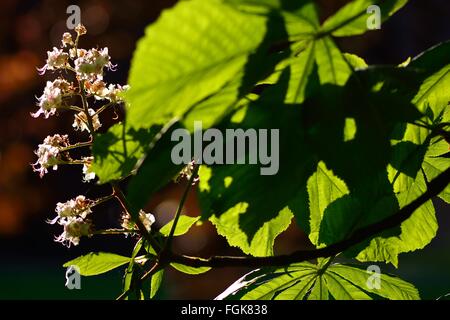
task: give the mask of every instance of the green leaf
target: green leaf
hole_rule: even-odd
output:
[[[210,267],[192,267],[177,263],[171,263],[170,265],[177,270],[183,273],[194,275],[196,275],[204,273],[210,270],[212,268]]]
[[[323,162],[320,162],[317,166],[316,172],[308,179],[307,186],[309,197],[310,219],[309,237],[312,243],[318,246],[319,244],[319,237],[320,227],[325,209],[333,202],[338,199],[349,193],[348,189],[344,181],[334,175],[332,171],[328,170]]]
[[[174,236],[179,236],[184,234],[188,232],[191,227],[198,221],[200,217],[192,217],[184,215],[180,215],[174,234]],[[170,221],[160,229],[159,232],[163,234],[164,236],[168,236],[172,227],[174,219]]]
[[[141,238],[136,244],[132,252],[131,258],[127,268],[125,272],[124,283],[123,290],[124,292],[130,289],[133,280],[135,259],[140,250],[141,250],[143,242],[143,238]],[[125,298],[128,299],[128,298],[129,297]]]
[[[64,267],[76,266],[79,270],[80,274],[84,276],[91,276],[101,274],[107,272],[125,264],[129,262],[131,258],[122,256],[116,254],[101,252],[92,252],[90,253],[79,257],[70,261],[66,262],[63,266]]]
[[[207,178],[201,171],[200,199],[205,217],[212,216],[221,233],[252,255],[250,247],[254,238],[259,243],[260,235],[255,236],[267,222],[278,217],[287,204],[289,209],[296,216],[300,226],[309,232],[305,225],[311,218],[304,215],[305,204],[304,187],[308,179],[316,170],[315,161],[322,159],[328,169],[347,185],[350,195],[333,196],[332,203],[327,203],[313,219],[315,233],[320,221],[321,243],[330,244],[346,237],[355,229],[380,220],[398,209],[397,201],[386,172],[390,150],[390,134],[397,124],[415,120],[421,116],[407,97],[393,94],[409,75],[408,70],[394,68],[359,70],[345,88],[327,84],[308,98],[300,109],[284,103],[285,91],[288,86],[289,70],[285,70],[276,84],[266,89],[258,99],[249,103],[238,127],[243,128],[280,128],[280,170],[275,176],[261,176],[257,167],[248,165],[212,166]],[[353,138],[345,142],[344,127],[347,118],[353,119]],[[386,81],[386,86],[370,91],[381,81]],[[234,128],[237,124],[224,122],[223,127]],[[273,225],[280,231],[284,230],[284,225]],[[231,178],[232,184],[226,185],[226,178]],[[287,185],[284,181],[292,181],[296,183]],[[240,234],[239,230],[246,234],[247,239]]]
[[[277,65],[274,72],[267,78],[260,82],[260,84],[275,84],[279,79],[282,73],[288,69],[290,74],[289,82],[287,91],[284,102],[287,103],[297,103],[299,104],[303,102],[305,98],[306,90],[309,78],[313,70],[315,63],[315,41],[306,41],[300,45],[302,46],[292,46],[292,51],[298,51],[299,53],[290,58],[284,60]]]
[[[380,274],[380,285],[379,289],[367,285],[369,277],[372,275],[365,270],[340,264],[333,264],[328,268],[327,273],[336,275],[345,279],[346,279],[354,285],[364,289],[366,291],[391,300],[416,300],[420,299],[418,291],[413,285],[399,278],[384,273]]]
[[[407,300],[420,299],[417,289],[413,285],[394,276],[380,273],[379,283],[381,287],[374,286],[374,281],[370,281],[371,288],[368,284],[371,276],[378,276],[357,267],[339,264],[328,264],[328,259],[319,259],[319,263],[315,265],[308,262],[297,263],[284,268],[272,269],[258,269],[247,274],[234,283],[215,299],[268,300],[327,300],[331,297],[337,300],[370,300],[375,297],[396,300]]]
[[[191,112],[197,103],[212,98],[231,81],[238,81],[233,93],[228,95],[221,101],[219,114],[223,113],[252,88],[254,84],[275,66],[282,56],[274,58],[268,51],[270,43],[287,37],[282,18],[275,13],[269,12],[265,15],[250,14],[238,10],[220,0],[194,0],[180,2],[174,7],[164,12],[158,20],[146,29],[145,37],[139,41],[132,62],[129,80],[131,88],[127,95],[127,101],[131,106],[128,111],[127,121],[134,128],[148,127],[154,124],[163,124],[175,118],[183,118],[187,112]],[[192,128],[192,123],[187,123],[187,128]]]
[[[332,32],[332,35],[337,37],[350,36],[362,34],[368,31],[367,20],[372,14],[366,12],[370,5],[378,5],[381,12],[381,22],[383,22],[404,6],[409,0],[354,0],[343,7],[337,12],[323,23],[322,29],[322,33],[327,33]]]
[[[391,140],[392,133],[396,127],[421,117],[421,115],[410,102],[416,88],[408,80],[414,72],[405,68],[382,68],[358,69],[347,83],[342,97],[334,95],[332,87],[324,87],[303,106],[311,128],[308,132],[308,138],[311,146],[334,176],[345,182],[350,194],[335,198],[331,203],[326,203],[319,211],[321,215],[316,214],[306,219],[315,218],[316,229],[320,221],[319,243],[330,244],[348,237],[354,230],[382,219],[397,211],[399,204],[386,171],[390,154],[392,153]],[[355,248],[347,254],[356,255],[362,247]],[[300,226],[305,225],[305,216],[297,215],[303,222],[299,221]],[[324,181],[325,187],[333,189],[333,185]],[[353,130],[346,130],[347,122],[351,124]],[[321,205],[315,200],[313,206]],[[335,101],[326,97],[333,96]],[[345,102],[340,105],[340,100]],[[398,230],[390,230],[391,233]]]
[[[412,216],[401,224],[401,235],[393,237],[379,237],[372,240],[369,246],[358,254],[357,259],[361,261],[385,261],[398,267],[398,254],[424,248],[435,237],[438,227],[434,207],[431,201],[428,201],[413,213]],[[397,194],[400,207],[403,207],[418,197],[426,191],[426,185],[421,172],[415,180],[411,179],[411,184],[406,191],[401,192]]]
[[[329,293],[323,276],[319,275],[316,280],[314,284],[308,297],[308,300],[328,300],[329,298]]]
[[[285,19],[280,12],[267,11],[259,14],[254,14],[241,11],[230,5],[218,0],[194,0],[180,2],[173,8],[164,12],[158,21],[148,27],[144,38],[140,40],[132,62],[129,81],[131,88],[126,98],[129,105],[127,112],[127,127],[136,128],[160,127],[160,125],[179,119],[177,125],[192,130],[194,120],[202,120],[204,130],[220,121],[236,108],[236,104],[253,89],[254,85],[273,71],[276,64],[289,55],[289,49],[282,54],[274,53],[271,47],[273,43],[288,37],[285,28]],[[144,150],[145,160],[139,167],[136,175],[130,182],[127,196],[136,211],[146,203],[150,195],[166,184],[182,167],[171,164],[170,151],[175,143],[170,141],[171,128],[160,139],[153,148]],[[108,162],[103,161],[96,169],[103,177],[101,181],[128,174],[131,166],[112,177],[107,170],[102,174],[102,166]],[[295,25],[305,23],[301,18],[290,17],[289,28],[296,29]],[[111,156],[112,166],[121,168],[124,161],[118,161]],[[105,157],[98,157],[100,161]]]
[[[428,182],[433,179],[446,170],[450,167],[450,159],[445,157],[433,157],[429,156],[431,157],[426,157],[423,163],[423,168]],[[446,202],[450,204],[450,184],[444,190],[444,191],[439,194],[439,197]],[[448,149],[448,143],[444,143],[447,145]]]
[[[351,74],[351,70],[343,55],[330,37],[327,37],[316,40],[315,51],[315,55],[321,85],[329,83],[341,86],[345,84]]]
[[[143,156],[153,138],[158,130],[155,126],[150,130],[142,129],[137,130],[126,128],[124,124],[120,123],[114,125],[105,133],[97,135],[93,146],[94,161],[91,168],[99,179],[99,183],[104,183],[122,178],[129,174],[136,164],[139,159]]]
[[[358,287],[354,286],[352,283],[347,280],[337,276],[327,271],[324,275],[325,282],[330,293],[335,300],[372,300],[363,290]]]
[[[439,157],[448,151],[448,145],[445,141],[438,138],[431,138],[431,131],[408,123],[401,141],[394,141],[393,153],[390,166],[388,168],[389,178],[392,183],[401,208],[406,205],[426,191],[426,181],[430,181],[450,166],[450,162],[447,158]],[[397,237],[379,237],[372,240],[369,247],[358,254],[357,258],[361,261],[386,261],[398,266],[398,254],[424,248],[435,237],[438,226],[432,201],[428,201],[414,212],[410,218],[401,224],[401,234]],[[406,67],[421,70],[427,73],[432,72],[436,67],[434,61],[445,60],[445,52],[448,52],[448,45],[444,44],[427,51],[414,59],[412,63]],[[431,119],[435,125],[445,119],[432,111]],[[449,194],[450,188],[446,188],[439,197],[444,198]]]
[[[421,111],[425,112],[426,107],[430,107],[435,116],[439,115],[446,107],[450,99],[450,94],[448,88],[450,84],[450,42],[447,41],[431,48],[414,58],[408,66],[417,70],[421,73],[421,79],[422,83],[413,100],[413,102]]]
[[[268,256],[273,255],[273,248],[274,242],[277,236],[288,228],[291,222],[293,216],[291,211],[286,208],[280,212],[278,216],[269,221],[264,223],[262,227],[260,227],[249,243],[247,235],[243,230],[239,228],[239,221],[240,215],[245,214],[248,207],[248,205],[244,203],[240,203],[222,214],[219,217],[213,216],[209,220],[216,226],[218,234],[225,237],[230,245],[238,247],[245,253],[255,256]]]
[[[450,100],[450,94],[448,91],[450,84],[450,64],[449,64],[437,72],[426,79],[421,86],[418,92],[413,101],[413,103],[417,105],[420,110],[424,111],[426,106],[430,106],[435,114],[439,114],[448,104]]]
[[[357,56],[357,55],[349,53],[343,53],[344,57],[347,61],[352,67],[354,69],[364,69],[368,67],[367,63],[362,58]]]
[[[298,34],[308,35],[312,35],[315,30],[319,27],[318,13],[314,1],[312,0],[286,1],[284,0],[225,0],[226,2],[235,6],[244,12],[263,13],[267,13],[268,11],[277,11],[281,12],[286,21],[286,27],[290,36],[298,39]]]
[[[318,275],[313,274],[308,276],[302,277],[302,279],[291,286],[287,288],[275,296],[275,300],[303,300],[313,284]]]
[[[288,210],[287,205],[298,193],[297,185],[287,185],[285,181],[298,178],[298,185],[305,181],[312,162],[307,149],[302,146],[302,134],[298,124],[301,120],[299,116],[299,110],[278,104],[279,99],[283,101],[287,86],[288,72],[284,72],[278,83],[283,82],[283,87],[273,87],[277,94],[269,94],[270,90],[265,95],[247,107],[243,118],[240,123],[224,122],[224,128],[240,128],[244,130],[258,128],[279,128],[280,138],[280,157],[279,172],[273,175],[261,175],[259,165],[243,164],[236,164],[224,166],[209,166],[200,170],[200,200],[203,210],[203,218],[211,217],[211,221],[216,225],[219,233],[225,236],[231,245],[238,246],[246,253],[259,256],[272,254],[272,248],[274,239],[289,226],[293,214]],[[292,146],[292,137],[296,138],[296,148]],[[299,155],[298,159],[295,154]]]
[[[152,275],[151,279],[150,290],[150,299],[154,298],[158,291],[162,283],[164,274],[164,269],[159,270],[159,271]]]
[[[315,46],[314,42],[310,42],[302,52],[291,61],[290,66],[290,70],[291,76],[289,81],[289,85],[285,100],[285,103],[301,103],[304,101],[308,79],[313,69],[314,63],[314,58]]]
[[[313,264],[305,262],[292,266],[287,269],[280,269],[261,277],[254,279],[254,283],[246,290],[244,289],[245,293],[241,298],[241,300],[271,300],[276,298],[278,294],[282,294],[281,299],[291,298],[296,296],[298,299],[302,299],[310,286],[316,270]],[[283,291],[290,288],[294,286],[286,295],[283,295]]]

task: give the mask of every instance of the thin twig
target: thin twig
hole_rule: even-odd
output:
[[[181,212],[187,199],[189,192],[192,186],[197,175],[199,169],[199,165],[195,164],[194,163],[194,168],[192,171],[192,173],[178,206],[171,229],[167,238],[163,249],[162,254],[163,256],[166,252],[170,252],[175,230],[181,214]]]

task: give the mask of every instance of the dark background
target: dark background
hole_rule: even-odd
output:
[[[80,168],[60,168],[57,172],[52,171],[41,180],[28,164],[35,162],[34,149],[47,135],[57,133],[70,133],[72,119],[67,113],[47,120],[30,118],[29,113],[37,110],[35,96],[40,96],[48,76],[39,77],[35,69],[45,63],[46,51],[60,44],[60,38],[65,29],[66,7],[74,2],[50,0],[46,1],[24,1],[2,0],[0,4],[0,261],[0,299],[61,299],[72,298],[111,299],[120,294],[122,271],[114,271],[102,276],[82,279],[82,290],[69,290],[64,287],[64,262],[92,250],[113,252],[129,255],[134,240],[116,236],[106,238],[82,239],[80,246],[68,249],[53,241],[53,237],[61,231],[59,227],[46,224],[45,220],[54,216],[55,203],[82,194],[92,197],[109,193],[107,188],[81,182]],[[378,31],[372,31],[362,36],[340,39],[338,43],[342,50],[360,55],[370,64],[397,64],[450,37],[450,2],[446,0],[413,0]],[[143,34],[145,26],[156,19],[163,8],[170,7],[175,1],[170,0],[134,1],[99,1],[77,1],[82,10],[82,21],[87,27],[88,33],[81,42],[82,47],[108,47],[114,63],[118,64],[118,71],[108,74],[107,81],[125,84],[130,61],[136,42]],[[436,201],[437,216],[440,226],[436,239],[422,251],[401,255],[399,271],[390,267],[386,269],[417,285],[423,298],[434,299],[450,292],[450,257],[448,253],[450,242],[450,211],[441,201]],[[168,273],[159,298],[213,298],[247,270],[234,268],[214,270],[197,277],[187,276],[174,271]],[[224,238],[218,237],[209,223],[193,228],[188,235],[178,238],[175,244],[178,251],[188,254],[207,256],[211,254],[238,254],[237,250],[227,248]],[[155,214],[160,224],[169,220],[176,207],[183,185],[169,185],[152,199],[147,209]],[[306,238],[295,225],[276,242],[276,253],[286,253],[309,245]],[[97,223],[112,226],[119,224],[120,209],[114,204],[100,206],[96,212]],[[319,1],[323,20],[347,1]],[[185,214],[198,215],[199,211],[195,196],[191,196],[185,209]],[[83,140],[84,136],[71,134],[72,141]]]

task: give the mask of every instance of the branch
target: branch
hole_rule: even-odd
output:
[[[291,264],[315,259],[321,257],[330,257],[342,252],[357,244],[382,232],[388,229],[398,226],[407,219],[422,205],[427,201],[436,196],[446,188],[450,181],[450,167],[429,183],[427,191],[410,203],[392,215],[378,222],[357,230],[348,238],[323,248],[312,250],[300,250],[288,255],[283,255],[267,257],[251,257],[215,256],[205,259],[170,253],[167,258],[170,262],[174,262],[193,267],[253,267],[255,268],[267,266],[285,266]]]

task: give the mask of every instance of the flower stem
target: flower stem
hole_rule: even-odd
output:
[[[93,116],[99,115],[102,112],[108,108],[108,107],[113,105],[113,103],[111,102],[109,102],[98,109]]]
[[[112,235],[121,234],[136,233],[136,230],[128,229],[107,229],[103,230],[98,230],[93,232],[93,234],[98,235]]]
[[[64,108],[66,109],[78,112],[83,112],[84,110],[76,106],[69,106]]]
[[[61,153],[62,152],[78,148],[91,146],[92,145],[92,141],[88,141],[86,142],[81,142],[71,145],[68,146],[60,149]]]
[[[92,117],[89,112],[89,108],[86,96],[84,89],[84,84],[82,80],[78,80],[80,91],[83,108],[84,112],[85,112],[87,120],[87,125],[89,129],[91,135],[94,136],[95,133],[94,130],[93,122]]]
[[[176,227],[180,217],[181,213],[190,190],[197,175],[199,169],[199,165],[198,164],[194,164],[194,169],[186,187],[183,194],[174,217],[174,221],[171,228],[170,232],[166,240],[162,254],[166,253],[167,252],[171,252],[171,247]]]
[[[101,204],[105,202],[110,200],[110,199],[114,198],[114,195],[110,195],[100,198],[97,199],[92,206],[96,206]]]

